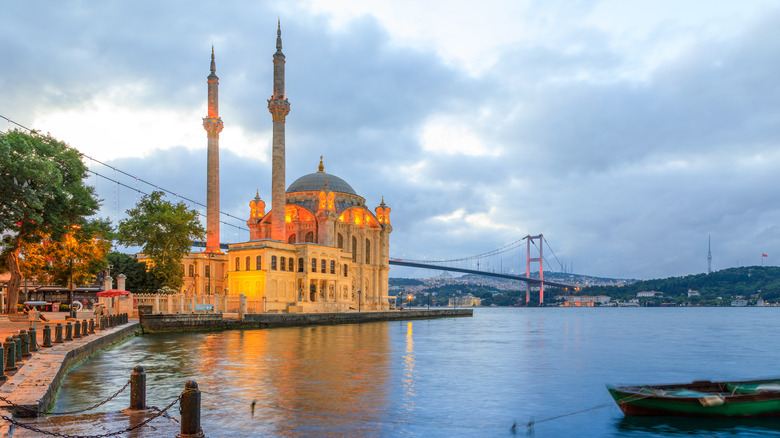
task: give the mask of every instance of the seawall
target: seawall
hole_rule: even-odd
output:
[[[141,326],[136,322],[130,322],[122,325],[109,328],[105,330],[96,330],[95,333],[47,348],[42,347],[29,358],[17,364],[19,370],[0,386],[0,395],[17,405],[28,408],[34,411],[46,409],[52,404],[61,382],[70,367],[101,349],[112,345],[126,338],[134,336]],[[16,415],[30,417],[30,413],[22,409],[13,409]],[[5,403],[0,401],[0,409],[12,409]]]
[[[169,332],[264,328],[302,326],[364,323],[375,322],[458,317],[473,317],[473,309],[434,309],[432,310],[416,310],[373,312],[326,313],[255,314],[248,314],[241,320],[224,318],[222,314],[147,314],[141,315],[141,326],[144,334]]]

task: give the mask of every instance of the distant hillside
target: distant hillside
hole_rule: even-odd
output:
[[[664,299],[687,297],[688,289],[700,292],[702,300],[714,299],[720,296],[725,300],[738,296],[749,297],[756,294],[765,300],[774,301],[780,299],[780,267],[766,267],[753,266],[749,267],[732,268],[714,272],[710,274],[700,274],[643,281],[639,281],[620,287],[609,286],[603,287],[585,287],[579,293],[583,295],[608,295],[614,299],[618,298],[627,299],[635,297],[638,291],[655,291],[664,292]]]
[[[389,286],[420,286],[425,284],[421,281],[416,279],[402,278],[388,278]]]

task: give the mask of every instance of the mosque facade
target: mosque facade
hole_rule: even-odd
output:
[[[273,94],[267,102],[273,125],[272,155],[271,204],[269,210],[258,194],[249,203],[249,241],[229,245],[226,255],[219,247],[218,138],[223,125],[218,113],[217,86],[213,48],[208,100],[209,112],[203,123],[208,135],[207,243],[205,252],[191,254],[183,260],[185,287],[197,292],[204,289],[207,279],[211,293],[241,294],[250,299],[263,299],[265,312],[343,312],[357,310],[388,310],[390,306],[388,292],[390,217],[390,208],[382,201],[372,211],[364,199],[343,178],[326,173],[322,157],[316,172],[302,176],[285,188],[285,122],[291,106],[285,95],[285,57],[282,51],[281,28],[277,29],[276,51],[274,55]]]

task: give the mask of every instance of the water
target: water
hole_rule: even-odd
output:
[[[604,384],[671,383],[705,379],[728,380],[780,377],[775,337],[780,330],[780,308],[581,308],[511,309],[475,309],[474,317],[349,325],[162,335],[138,337],[89,359],[69,373],[58,396],[55,410],[78,409],[109,396],[125,383],[134,365],[142,364],[147,372],[147,404],[164,407],[182,391],[185,380],[195,379],[203,390],[202,425],[208,436],[359,437],[511,437],[514,422],[517,435],[525,435],[530,418],[537,420],[532,432],[537,437],[660,437],[681,435],[715,437],[780,436],[780,420],[626,419],[612,401]],[[127,408],[130,396],[123,394],[102,408],[109,411]],[[583,410],[588,411],[548,421],[544,419]],[[254,418],[250,412],[251,401],[256,401]]]

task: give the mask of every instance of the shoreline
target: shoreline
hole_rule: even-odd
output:
[[[430,310],[418,309],[399,311],[360,312],[338,313],[324,313],[248,314],[244,316],[244,320],[225,318],[225,315],[217,313],[189,314],[142,314],[140,321],[142,334],[149,334],[173,332],[187,332],[210,331],[241,329],[256,329],[320,325],[353,324],[377,322],[443,318],[462,317],[473,317],[473,309],[438,309]]]

